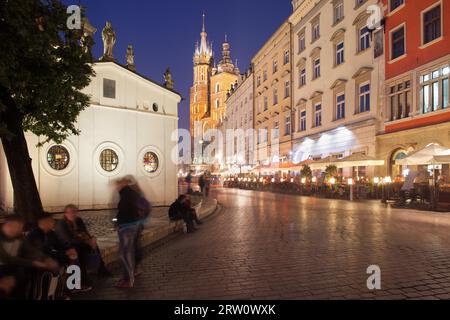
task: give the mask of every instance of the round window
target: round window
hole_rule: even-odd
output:
[[[50,148],[47,154],[47,161],[51,168],[58,171],[61,171],[67,168],[69,164],[70,160],[70,155],[68,151],[64,146],[58,145]]]
[[[158,112],[159,108],[158,104],[156,103],[154,103],[153,106],[153,110],[154,112]]]
[[[117,154],[114,150],[110,149],[106,149],[101,152],[100,157],[100,164],[103,170],[107,172],[112,172],[117,169],[119,163],[119,159]]]
[[[143,162],[144,166],[144,170],[148,173],[154,173],[158,170],[159,166],[159,160],[157,155],[153,152],[147,152],[144,156]]]

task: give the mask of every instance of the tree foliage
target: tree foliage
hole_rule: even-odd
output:
[[[328,179],[332,178],[337,176],[338,172],[338,170],[337,166],[333,165],[330,165],[326,167],[325,172],[325,177]]]
[[[91,54],[82,49],[79,43],[81,30],[69,30],[66,25],[68,17],[67,7],[58,0],[3,0],[0,17],[0,112],[9,109],[21,115],[23,129],[34,133],[42,138],[43,143],[50,141],[60,142],[70,135],[79,133],[76,127],[76,121],[80,112],[88,106],[89,97],[79,91],[89,84],[90,78],[93,74]],[[3,120],[0,113],[0,135],[7,136],[11,134]]]
[[[59,144],[70,135],[78,135],[76,121],[80,112],[88,106],[89,97],[79,91],[88,85],[93,74],[91,53],[80,45],[82,30],[68,30],[67,25],[68,15],[66,6],[58,0],[0,0],[0,138],[7,161],[14,193],[14,207],[16,212],[23,215],[30,225],[36,222],[36,218],[44,212],[32,168],[32,162],[37,160],[30,158],[28,147],[24,132],[28,131],[37,135],[41,145],[52,140]]]
[[[311,168],[307,165],[305,165],[302,169],[300,173],[301,173],[301,177],[304,178],[310,179],[312,176],[312,172]]]

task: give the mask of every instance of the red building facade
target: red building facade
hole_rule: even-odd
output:
[[[401,168],[395,166],[395,160],[404,156],[431,143],[438,143],[450,148],[450,111],[449,88],[450,58],[450,0],[383,0],[385,12],[385,40],[386,78],[384,118],[384,129],[378,137],[378,144],[379,156],[385,159],[387,163],[387,174],[395,176],[401,174]]]

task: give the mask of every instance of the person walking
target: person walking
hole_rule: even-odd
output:
[[[199,185],[202,195],[205,195],[205,191],[206,181],[205,174],[202,174],[199,179]]]
[[[123,277],[116,285],[117,288],[133,288],[135,279],[136,255],[137,238],[139,231],[140,223],[138,202],[139,204],[139,195],[130,185],[132,182],[128,179],[123,179],[117,182],[117,188],[119,192],[120,198],[118,205],[117,221],[119,242],[119,253],[124,269],[124,273]]]
[[[188,175],[186,176],[185,181],[187,184],[187,192],[188,194],[192,194],[193,193],[192,186],[192,179],[193,179],[192,175],[192,171],[189,171]]]
[[[209,197],[210,190],[211,186],[211,177],[208,172],[208,175],[205,176],[205,197]]]
[[[135,246],[135,269],[134,276],[136,277],[142,274],[140,267],[143,259],[143,248],[141,240],[142,239],[142,235],[146,225],[149,221],[152,210],[152,206],[150,202],[146,198],[142,190],[136,181],[130,187],[136,192],[138,193],[137,207],[138,211],[138,217],[136,237]]]

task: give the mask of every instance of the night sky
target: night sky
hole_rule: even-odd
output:
[[[138,72],[158,82],[162,82],[165,69],[170,66],[175,82],[175,90],[181,93],[184,99],[180,106],[180,128],[189,128],[189,89],[192,84],[192,60],[195,44],[200,38],[202,16],[203,10],[206,15],[206,26],[209,40],[213,42],[216,61],[220,60],[222,42],[226,32],[230,42],[233,61],[237,60],[242,73],[250,64],[251,59],[265,42],[287,18],[292,11],[291,0],[139,0],[115,1],[107,0],[80,0],[81,4],[87,7],[87,13],[91,23],[98,29],[95,38],[94,56],[98,59],[103,53],[101,33],[107,19],[111,21],[117,37],[114,54],[119,63],[125,64],[125,55],[128,44],[134,44],[135,60]],[[67,4],[79,4],[79,0],[63,0]]]

